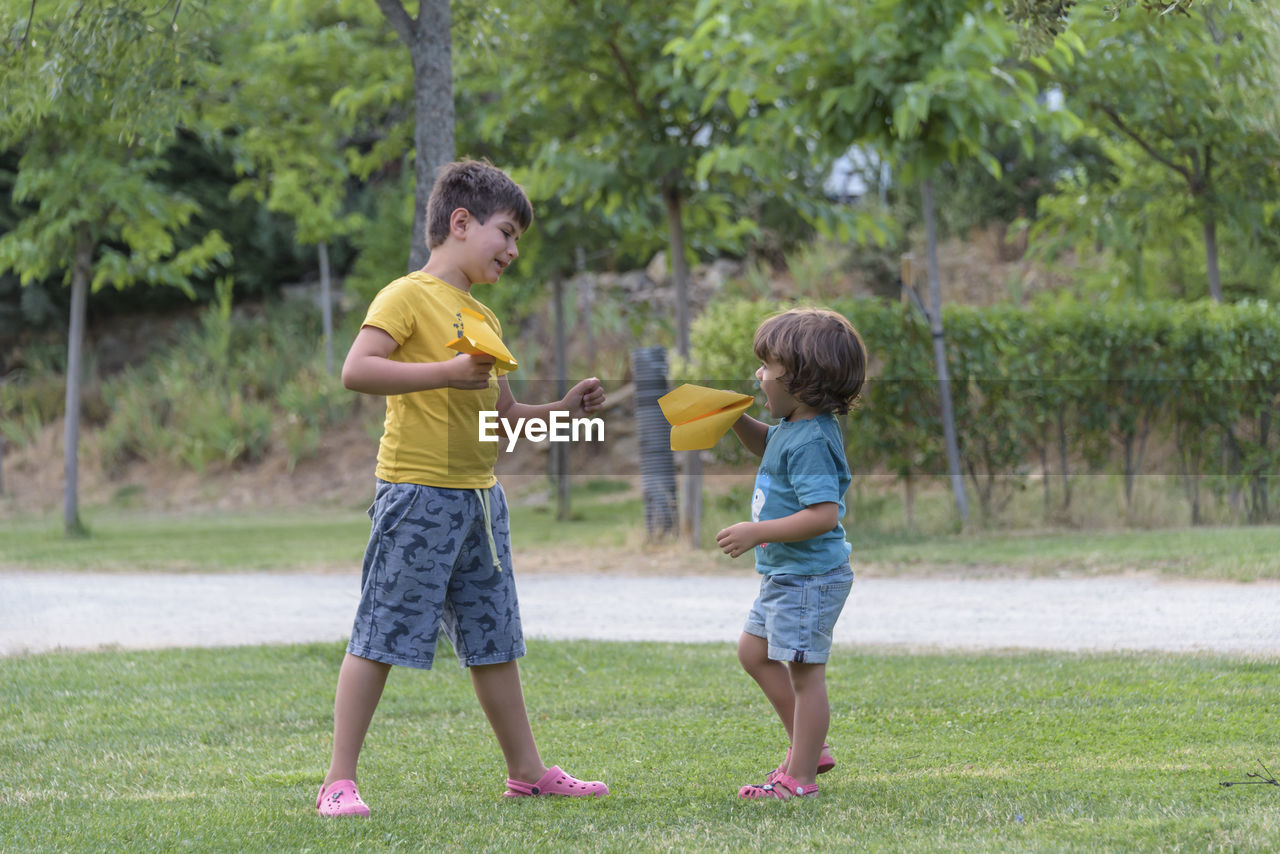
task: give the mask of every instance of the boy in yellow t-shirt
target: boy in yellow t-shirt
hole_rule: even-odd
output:
[[[557,410],[579,415],[598,410],[606,397],[598,378],[579,381],[561,401],[535,406],[516,402],[505,377],[496,376],[494,356],[461,354],[446,346],[474,324],[486,323],[500,336],[498,317],[470,294],[472,285],[495,282],[518,255],[517,241],[532,221],[532,208],[521,187],[488,162],[460,161],[441,168],[427,205],[429,259],[424,268],[392,282],[375,297],[342,368],[343,385],[357,392],[387,396],[387,414],[376,467],[377,489],[370,515],[373,525],[363,567],[361,600],[337,684],[331,762],[315,804],[320,816],[370,815],[355,786],[358,756],[392,664],[429,670],[442,624],[463,666],[468,667],[478,699],[494,731],[507,764],[507,795],[608,795],[605,783],[581,781],[541,761],[526,711],[516,659],[525,653],[511,563],[507,504],[493,471],[498,444],[479,442],[479,413],[496,410],[503,420],[545,418]]]

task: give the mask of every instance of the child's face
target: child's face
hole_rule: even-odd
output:
[[[497,281],[505,269],[517,258],[519,253],[517,244],[522,232],[513,213],[508,210],[493,213],[483,224],[473,218],[468,221],[467,234],[469,268],[466,272],[471,283],[492,283]]]
[[[772,359],[765,359],[755,374],[766,397],[766,407],[770,415],[779,420],[784,419],[796,412],[799,403],[786,388],[782,380],[786,372],[780,364]]]

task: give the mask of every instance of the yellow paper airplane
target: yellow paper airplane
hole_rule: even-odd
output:
[[[494,368],[496,376],[516,370],[518,363],[488,322],[485,315],[464,307],[459,311],[467,318],[462,335],[445,345],[459,352],[473,355],[486,354],[494,357],[496,361]]]
[[[687,384],[683,384],[660,398],[658,403],[665,418],[672,426],[670,437],[671,449],[677,451],[710,449],[728,431],[739,417],[755,400],[751,395]]]

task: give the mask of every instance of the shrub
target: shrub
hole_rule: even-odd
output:
[[[186,334],[184,349],[157,354],[140,367],[129,369],[104,385],[104,392],[111,414],[101,432],[101,445],[107,465],[119,465],[131,460],[162,461],[201,471],[214,464],[229,465],[261,459],[275,444],[287,450],[290,468],[317,447],[321,429],[341,415],[342,404],[350,398],[335,378],[324,375],[322,341],[312,309],[298,305],[272,306],[260,314],[233,313],[227,300],[212,305]]]
[[[947,306],[943,313],[962,467],[977,493],[984,518],[993,519],[1015,491],[1026,487],[1028,471],[1038,463],[1048,475],[1051,447],[1056,449],[1066,505],[1070,500],[1069,460],[1081,460],[1090,472],[1118,468],[1123,475],[1126,504],[1132,512],[1134,479],[1144,472],[1145,449],[1156,436],[1172,443],[1195,523],[1200,521],[1199,489],[1203,482],[1238,505],[1249,522],[1278,518],[1269,490],[1280,474],[1280,317],[1267,304],[1050,302],[1032,308]],[[861,409],[848,420],[846,442],[851,465],[858,471],[887,471],[906,481],[945,473],[940,410],[929,329],[920,313],[906,305],[875,300],[844,300],[828,306],[845,314],[861,332],[869,351],[871,370]],[[738,300],[715,303],[695,322],[690,365],[679,366],[683,377],[749,378],[757,365],[749,343],[760,320],[783,306],[774,302]]]

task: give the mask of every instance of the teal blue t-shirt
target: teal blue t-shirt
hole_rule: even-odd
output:
[[[833,502],[838,505],[838,519],[843,519],[845,508],[843,497],[851,482],[851,476],[844,452],[843,438],[839,423],[833,415],[825,414],[793,422],[785,420],[769,428],[752,499],[752,521],[786,517],[814,504]],[[848,563],[851,549],[839,520],[832,530],[811,539],[797,542],[761,544],[755,550],[757,572],[766,575],[782,574],[821,575]]]

